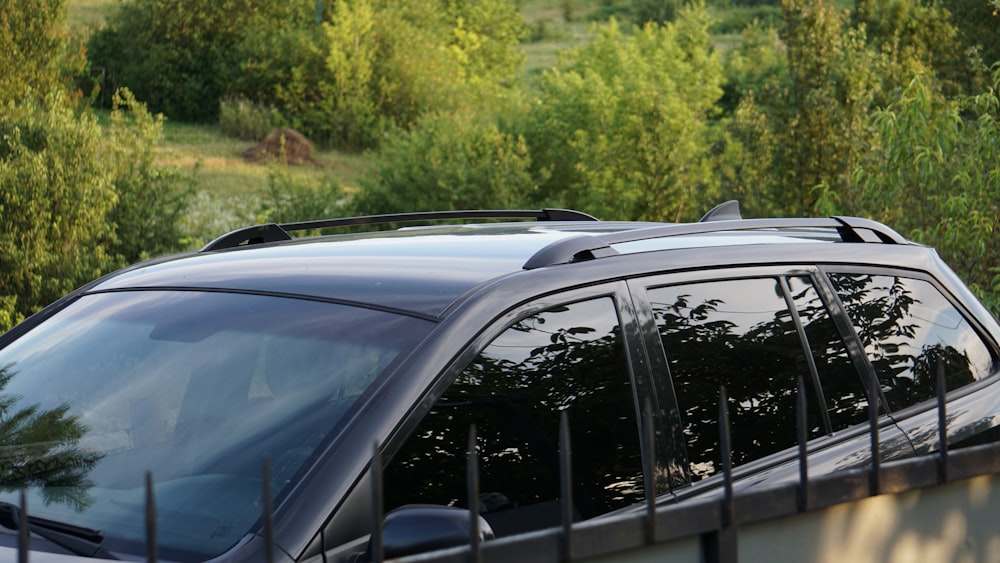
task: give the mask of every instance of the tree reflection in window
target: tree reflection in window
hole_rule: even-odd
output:
[[[807,387],[809,436],[818,436],[823,429],[815,393],[803,349],[778,281],[770,278],[709,282],[657,288],[649,291],[682,417],[693,479],[708,477],[720,470],[718,403],[720,388],[725,385],[729,399],[733,462],[738,465],[796,445],[796,391],[798,378],[802,377]]]
[[[843,336],[837,328],[826,306],[818,294],[811,280],[804,276],[787,277],[791,295],[807,336],[808,343],[819,377],[831,424],[833,431],[868,422],[868,403],[861,375],[851,360]]]
[[[559,467],[558,431],[560,411],[568,410],[572,441],[575,509],[578,517],[587,518],[640,501],[644,495],[635,405],[614,303],[606,298],[547,310],[517,323],[495,340],[465,369],[414,432],[385,471],[387,508],[409,503],[427,503],[462,506],[466,504],[465,477],[466,441],[471,423],[477,426],[483,513],[499,535],[559,524]]]
[[[103,455],[86,451],[78,447],[78,443],[88,429],[70,412],[68,404],[45,410],[38,405],[20,405],[21,396],[1,393],[17,374],[12,365],[0,366],[0,491],[11,492],[36,486],[46,504],[62,503],[80,511],[93,501],[86,491],[93,485],[86,477]]]
[[[938,362],[943,361],[947,389],[954,389],[989,375],[993,361],[988,349],[968,323],[943,295],[927,281],[893,276],[837,273],[830,277],[876,372],[882,392],[893,411],[936,397],[936,373]]]

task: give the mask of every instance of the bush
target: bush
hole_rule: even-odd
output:
[[[101,157],[118,198],[107,219],[115,226],[115,237],[108,244],[108,252],[125,265],[149,257],[175,252],[185,247],[184,237],[180,229],[180,222],[187,210],[193,191],[193,182],[175,169],[167,169],[156,164],[156,146],[162,135],[163,116],[154,116],[126,89],[114,95],[114,109],[105,136]]]
[[[122,86],[128,87],[152,110],[182,121],[213,122],[218,118],[220,100],[227,91],[241,62],[239,48],[245,37],[278,22],[311,21],[314,3],[303,0],[284,2],[257,0],[126,0],[108,19],[108,25],[93,35],[87,47],[92,65],[105,68],[109,82],[104,87],[113,91]]]
[[[268,190],[263,199],[260,215],[264,221],[279,223],[297,222],[342,216],[345,202],[342,188],[333,180],[321,180],[315,177],[297,177],[287,166],[273,166],[268,174]],[[301,232],[297,234],[312,234],[308,232]]]
[[[362,191],[356,196],[353,206],[359,214],[373,214],[414,211],[496,208],[515,208],[536,204],[536,184],[529,171],[531,162],[524,140],[518,136],[501,132],[496,124],[486,119],[464,116],[442,114],[423,117],[411,131],[399,131],[385,142],[375,173],[362,181]]]
[[[118,264],[107,248],[107,242],[116,236],[108,217],[117,201],[116,191],[103,165],[101,131],[94,117],[79,117],[57,102],[49,108],[30,102],[22,104],[8,103],[0,114],[0,296],[0,306],[7,308],[0,316],[9,323],[31,314],[82,283],[97,277]]]
[[[360,0],[334,2],[322,26],[276,26],[248,35],[242,45],[242,75],[234,84],[236,92],[260,104],[281,106],[289,125],[320,144],[349,149],[375,148],[384,134],[395,127],[409,127],[424,113],[455,110],[466,104],[488,105],[514,80],[522,57],[515,48],[526,31],[523,21],[512,5],[502,0],[472,0],[461,2],[441,2],[438,9],[430,9],[424,0]]]
[[[650,24],[626,37],[614,22],[603,28],[593,42],[570,55],[568,66],[546,74],[540,82],[541,94],[524,129],[539,186],[539,198],[610,219],[674,220],[695,217],[705,201],[714,200],[714,187],[707,159],[709,151],[708,122],[721,95],[722,69],[707,32],[707,14],[703,8],[685,8],[675,23],[662,26]]]
[[[755,22],[765,27],[780,28],[783,23],[783,13],[780,6],[762,5],[750,7],[735,7],[724,10],[716,11],[716,20],[710,27],[710,32],[714,34],[728,34],[739,33]]]
[[[187,192],[180,187],[182,178],[175,172],[159,169],[154,160],[161,122],[151,117],[128,93],[123,93],[106,132],[93,115],[78,115],[52,97],[47,104],[8,103],[0,115],[0,324],[0,331],[83,284],[125,264],[149,255],[176,251],[182,243],[177,224],[185,208]]]
[[[219,128],[225,135],[247,141],[257,142],[263,139],[271,130],[281,127],[283,120],[280,112],[273,106],[266,106],[241,98],[223,100],[220,105]]]

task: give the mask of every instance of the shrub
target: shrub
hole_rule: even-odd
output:
[[[362,182],[362,190],[356,197],[353,205],[358,213],[367,214],[432,210],[455,210],[485,208],[513,208],[535,204],[536,184],[529,171],[531,162],[526,145],[522,137],[502,132],[491,120],[461,115],[438,114],[424,117],[409,131],[400,131],[388,139],[382,149],[377,169]]]
[[[717,19],[710,27],[710,32],[714,34],[726,34],[739,33],[755,22],[765,27],[780,28],[783,22],[783,14],[780,6],[764,5],[746,7],[735,7],[715,12]]]
[[[708,19],[704,8],[685,8],[675,23],[664,25],[650,24],[626,37],[614,22],[603,28],[592,43],[569,55],[568,65],[545,75],[540,82],[541,94],[524,129],[539,185],[539,199],[577,208],[605,218],[671,220],[693,217],[703,207],[702,200],[714,200],[714,187],[706,157],[709,152],[708,121],[722,92],[722,69],[707,32]]]
[[[94,115],[78,115],[53,97],[46,105],[32,102],[8,103],[0,115],[0,323],[0,330],[34,312],[73,289],[109,271],[150,255],[176,251],[182,244],[178,223],[185,209],[187,193],[181,186],[180,174],[157,167],[154,157],[161,124],[126,92],[120,96],[108,129],[103,131]]]
[[[271,168],[268,177],[268,190],[263,199],[260,215],[265,221],[281,223],[306,221],[341,216],[345,203],[343,191],[339,184],[330,179],[320,179],[314,176],[305,177],[295,175],[289,167],[279,165]],[[297,234],[312,234],[306,231]]]
[[[246,36],[278,22],[311,21],[313,4],[304,0],[285,2],[272,2],[260,0],[126,0],[108,19],[108,25],[93,35],[88,46],[91,64],[106,68],[109,83],[104,87],[113,91],[122,86],[128,87],[155,112],[163,113],[177,120],[213,122],[218,118],[219,101],[228,90],[241,61],[238,47]]]
[[[57,102],[46,108],[32,102],[18,104],[8,103],[0,114],[0,295],[1,306],[7,308],[0,320],[15,321],[36,311],[82,283],[97,277],[118,264],[107,248],[107,242],[115,237],[113,226],[107,219],[117,201],[117,195],[100,157],[103,149],[100,128],[94,117],[79,117]]]
[[[268,106],[252,102],[244,98],[232,98],[221,101],[220,105],[219,128],[225,135],[247,141],[260,141],[272,130],[281,126],[283,121],[280,111],[272,105]]]

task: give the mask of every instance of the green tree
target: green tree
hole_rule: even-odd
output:
[[[118,263],[126,264],[150,257],[178,251],[186,245],[180,225],[193,195],[190,178],[176,169],[163,167],[156,163],[156,147],[162,136],[163,115],[153,115],[126,89],[115,93],[110,122],[103,135],[100,157],[118,198],[106,218],[114,226],[114,237],[108,240],[107,251]]]
[[[757,187],[743,183],[728,188],[743,197],[750,215],[794,215],[827,214],[834,210],[841,195],[849,185],[854,165],[865,152],[872,133],[868,113],[882,90],[881,69],[885,68],[885,60],[867,46],[865,32],[849,27],[846,15],[824,0],[782,0],[786,24],[780,34],[787,58],[787,75],[777,75],[754,95],[741,101],[732,127],[733,137],[743,146],[738,167],[752,172],[749,177],[760,182]]]
[[[470,107],[490,107],[513,85],[522,58],[516,47],[525,30],[523,20],[511,4],[500,0],[433,0],[431,7],[423,0],[336,0],[324,14],[330,18],[320,26],[274,26],[246,39],[243,49],[242,75],[235,83],[239,93],[258,103],[282,107],[290,124],[318,142],[350,149],[375,147],[385,133],[395,127],[409,127],[424,113],[464,110]]]
[[[8,102],[0,116],[0,321],[3,330],[76,287],[111,270],[144,257],[178,250],[183,245],[177,224],[185,210],[189,192],[182,187],[180,174],[159,168],[154,160],[161,122],[150,115],[125,91],[105,133],[94,115],[78,115],[53,95],[48,104]]]
[[[72,51],[65,26],[66,14],[66,0],[4,0],[0,5],[0,60],[0,103],[30,98],[44,101],[52,92],[65,92],[70,79],[83,69],[85,61],[81,53]]]
[[[939,2],[926,3],[920,0],[857,0],[853,14],[853,25],[864,27],[869,43],[889,60],[883,76],[889,86],[886,90],[889,97],[897,94],[914,74],[934,75],[949,94],[953,95],[966,91],[972,84],[972,78],[978,69],[971,68],[963,47],[959,31],[953,24],[952,14]],[[878,100],[880,107],[890,102],[887,98]]]
[[[998,122],[1000,74],[996,74],[994,87],[965,102],[946,99],[931,87],[927,77],[916,77],[892,105],[874,114],[878,135],[871,152],[859,165],[856,172],[857,186],[854,204],[859,211],[887,222],[912,239],[935,246],[945,259],[996,312],[1000,312],[1000,255],[995,246],[1000,229],[1000,127]]]
[[[694,219],[705,203],[717,199],[709,157],[710,123],[722,92],[722,65],[708,34],[709,19],[704,5],[683,9],[676,22],[663,25],[649,24],[629,35],[623,34],[614,21],[600,30],[593,42],[569,55],[565,65],[545,74],[540,82],[540,100],[533,106],[525,132],[540,185],[540,200],[585,210],[605,218],[665,220]]]
[[[108,19],[108,25],[93,35],[87,47],[92,65],[106,69],[109,80],[107,87],[111,92],[126,86],[154,112],[163,113],[177,120],[210,122],[217,119],[220,100],[234,78],[233,73],[240,63],[238,47],[245,36],[278,21],[309,21],[314,3],[303,0],[288,2],[271,2],[259,0],[125,0]]]
[[[102,145],[100,129],[95,117],[80,117],[51,98],[51,106],[44,109],[33,103],[21,104],[8,103],[0,114],[0,296],[12,310],[5,316],[15,321],[51,302],[81,283],[97,277],[115,263],[103,243],[114,235],[114,227],[106,219],[117,201],[117,195],[99,157]]]
[[[374,173],[363,181],[362,188],[354,203],[358,213],[371,214],[420,210],[453,210],[495,208],[516,208],[536,204],[536,185],[530,171],[531,160],[524,139],[516,135],[502,132],[492,119],[467,115],[436,114],[422,117],[411,131],[401,131],[389,138],[380,151],[380,157]]]

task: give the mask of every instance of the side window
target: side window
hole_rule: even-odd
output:
[[[936,366],[943,361],[947,389],[954,389],[987,376],[992,368],[993,359],[987,347],[961,314],[932,284],[924,280],[884,275],[837,273],[830,277],[876,372],[883,393],[891,409],[896,410],[936,397]]]
[[[556,525],[560,522],[559,411],[569,411],[575,510],[578,518],[588,518],[641,501],[643,494],[642,468],[635,403],[616,310],[610,297],[550,309],[516,323],[490,344],[454,381],[385,469],[386,508],[415,503],[466,506],[466,451],[470,425],[476,424],[480,465],[481,511],[499,536]]]
[[[725,386],[729,400],[733,464],[746,463],[797,444],[796,423],[797,380],[801,375],[807,386],[809,435],[814,438],[822,433],[823,424],[805,353],[779,281],[774,277],[706,282],[655,288],[648,291],[666,354],[682,420],[693,479],[707,477],[721,470],[718,417],[720,387]]]
[[[804,329],[817,371],[832,430],[840,430],[856,424],[867,423],[869,415],[867,398],[861,376],[851,359],[842,334],[838,330],[826,306],[819,296],[812,282],[808,277],[796,276],[787,279],[792,299]]]

